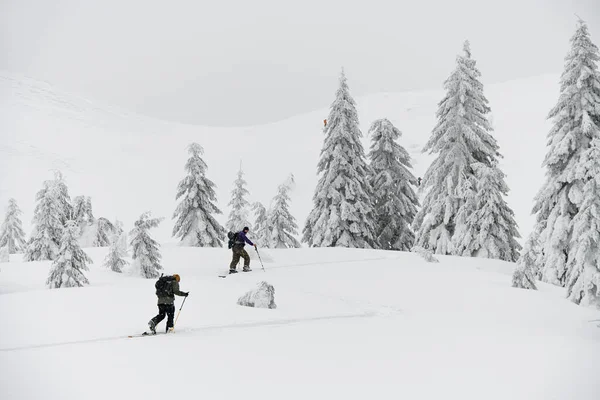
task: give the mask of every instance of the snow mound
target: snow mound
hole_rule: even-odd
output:
[[[424,247],[418,246],[414,246],[411,250],[411,252],[418,254],[427,262],[438,263],[439,261],[438,259],[434,257],[432,250],[423,248]]]
[[[257,286],[257,288],[248,292],[238,299],[237,304],[242,306],[273,309],[277,308],[275,303],[274,296],[275,290],[273,286],[265,281],[261,281]]]

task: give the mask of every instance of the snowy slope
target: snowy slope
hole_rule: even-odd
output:
[[[562,289],[540,283],[540,291],[524,291],[509,287],[513,264],[492,260],[440,256],[440,264],[431,264],[410,253],[349,249],[304,249],[264,251],[265,273],[252,252],[254,272],[221,279],[231,253],[225,249],[181,248],[170,242],[175,191],[187,157],[185,147],[193,140],[205,147],[209,178],[217,183],[219,204],[224,212],[241,158],[252,199],[268,202],[291,171],[297,179],[290,209],[302,225],[312,205],[316,165],[322,143],[322,120],[328,115],[326,109],[267,125],[244,128],[206,128],[161,121],[98,105],[72,95],[57,92],[43,82],[0,73],[0,206],[14,196],[25,214],[23,223],[29,234],[35,193],[55,168],[64,172],[72,195],[92,196],[95,215],[124,220],[126,230],[145,209],[168,219],[151,234],[162,241],[164,273],[180,273],[182,290],[191,291],[173,335],[130,339],[125,336],[142,331],[156,311],[153,280],[142,279],[129,270],[119,275],[101,267],[107,248],[84,249],[95,260],[86,274],[92,283],[90,287],[55,290],[44,289],[50,262],[21,263],[20,254],[0,266],[0,398],[5,399],[241,399],[525,399],[599,399],[600,389],[595,371],[600,352],[600,331],[591,320],[600,318],[596,311],[566,302]],[[558,95],[558,76],[546,76],[486,86],[511,191],[509,200],[525,235],[531,228],[530,207],[543,175],[540,165],[545,152],[546,115]],[[422,177],[431,157],[419,153],[435,123],[436,106],[442,91],[365,96],[357,99],[364,133],[373,119],[387,117],[404,132],[402,143],[414,156],[415,174]],[[236,306],[236,299],[264,279],[275,286],[277,310],[258,310]]]
[[[172,215],[176,205],[174,197],[176,185],[183,176],[183,166],[187,158],[186,147],[193,140],[204,146],[209,178],[216,182],[219,206],[224,213],[218,220],[225,223],[230,192],[241,159],[252,201],[269,202],[276,193],[277,186],[292,172],[296,178],[296,188],[292,195],[291,211],[302,227],[311,208],[313,191],[316,183],[316,165],[322,144],[322,122],[329,112],[325,109],[267,125],[242,128],[211,128],[173,123],[140,116],[109,107],[100,106],[76,96],[57,92],[49,84],[0,72],[0,204],[4,207],[9,197],[15,197],[24,213],[25,230],[29,235],[35,195],[43,180],[52,178],[51,169],[59,169],[64,173],[72,196],[85,195],[92,197],[95,215],[124,220],[126,230],[140,214],[147,210],[167,219],[154,234],[161,241],[171,241]],[[558,76],[550,75],[486,86],[485,92],[493,110],[492,118],[496,136],[504,156],[503,165],[511,191],[508,201],[515,212],[523,237],[532,229],[533,220],[530,214],[533,198],[543,178],[541,164],[545,151],[545,136],[550,126],[545,117],[558,96]],[[415,176],[422,176],[432,158],[419,152],[435,124],[435,111],[444,92],[440,91],[372,95],[356,99],[364,135],[372,121],[385,116],[404,132],[401,141],[414,158]],[[365,146],[370,144],[365,136]]]
[[[216,277],[229,253],[223,249],[201,249],[167,246],[163,248],[165,271],[182,275],[181,288],[191,292],[180,315],[175,335],[128,339],[126,335],[139,332],[156,312],[153,280],[113,273],[100,267],[107,249],[87,249],[94,261],[89,274],[91,287],[55,290],[42,289],[49,263],[21,263],[19,257],[2,266],[0,277],[0,314],[3,318],[0,340],[0,389],[3,399],[155,399],[176,398],[237,399],[400,399],[561,399],[597,400],[600,389],[595,368],[600,354],[600,329],[588,320],[599,318],[597,313],[564,300],[560,289],[543,284],[537,292],[510,288],[511,263],[442,256],[439,264],[427,263],[412,253],[338,249],[269,250],[274,262],[266,264],[266,273],[254,262],[254,272],[221,279]],[[237,307],[236,299],[263,279],[275,285],[276,310]]]

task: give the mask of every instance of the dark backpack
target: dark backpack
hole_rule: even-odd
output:
[[[228,248],[231,249],[234,245],[237,239],[237,233],[229,231],[227,235],[229,240],[228,244]]]
[[[156,281],[155,285],[156,291],[156,295],[159,297],[169,297],[173,296],[172,287],[171,282],[175,280],[175,276],[164,276],[160,275],[162,276]]]

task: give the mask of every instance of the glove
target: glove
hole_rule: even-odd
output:
[[[189,293],[190,292],[184,292],[184,296],[187,297],[188,297]]]
[[[258,247],[256,246],[258,245],[254,244],[255,249]]]

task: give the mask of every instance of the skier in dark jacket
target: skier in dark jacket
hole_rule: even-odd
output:
[[[172,276],[174,278],[166,283],[167,286],[166,291],[167,293],[161,295],[157,294],[158,299],[157,304],[158,304],[159,314],[151,319],[148,324],[150,329],[153,334],[156,334],[156,327],[167,315],[167,323],[165,332],[168,332],[174,325],[174,318],[175,308],[174,303],[175,299],[175,295],[184,297],[188,296],[189,292],[182,292],[179,287],[180,277],[177,273]]]
[[[250,229],[248,227],[244,227],[243,230],[237,233],[234,244],[232,248],[233,256],[232,261],[230,265],[230,269],[229,273],[237,273],[236,267],[241,257],[244,259],[244,264],[243,271],[247,272],[251,271],[250,266],[250,257],[244,248],[246,242],[247,243],[256,248],[257,246],[248,239],[246,235]]]

